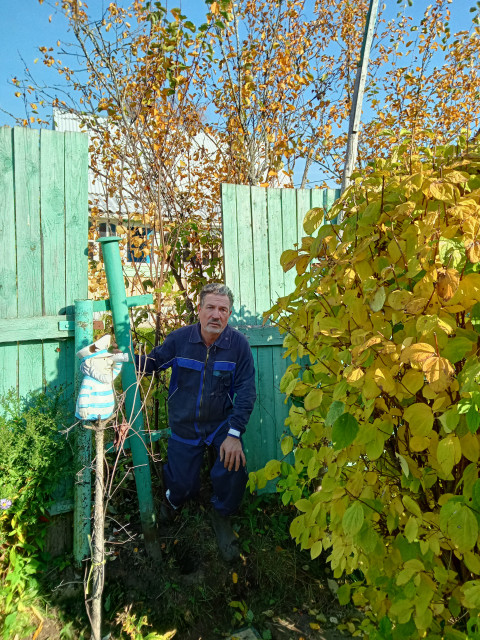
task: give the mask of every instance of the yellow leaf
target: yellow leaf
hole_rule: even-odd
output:
[[[310,235],[320,226],[323,220],[324,214],[324,209],[320,207],[316,207],[309,210],[306,214],[303,223],[303,227],[306,233]]]
[[[355,368],[349,372],[346,376],[346,378],[349,383],[353,383],[357,382],[363,378],[364,376],[364,371],[360,368]]]
[[[305,396],[304,401],[304,407],[306,411],[310,411],[316,408],[321,404],[323,396],[323,389],[313,389]]]
[[[424,403],[415,403],[406,408],[404,415],[405,419],[409,424],[411,435],[422,436],[427,436],[432,430],[434,419],[433,413],[430,407]]]
[[[457,189],[453,185],[443,182],[437,181],[431,183],[428,189],[428,193],[427,194],[436,199],[444,202],[455,203],[457,198],[455,197],[459,194]]]
[[[415,343],[404,349],[401,355],[401,362],[409,362],[413,365],[415,365],[420,368],[426,360],[435,354],[435,350],[433,346],[429,344],[425,343]]]
[[[433,391],[440,392],[448,388],[455,372],[455,369],[448,359],[436,356],[432,356],[423,363],[423,369],[425,376]]]
[[[405,374],[402,379],[401,384],[411,395],[415,395],[424,385],[424,376],[423,372],[417,371],[413,369],[409,369]]]
[[[380,390],[390,395],[395,393],[396,388],[396,384],[390,372],[386,367],[380,367],[374,370],[373,378]]]
[[[238,574],[234,572],[232,574],[232,582],[235,584],[237,584],[238,580]]]
[[[319,630],[321,628],[319,624],[318,623],[310,622],[310,628],[314,630]]]
[[[415,298],[407,303],[404,310],[408,313],[415,315],[419,313],[423,312],[428,303],[428,299],[424,297]]]
[[[295,263],[297,274],[300,275],[304,274],[309,263],[311,258],[309,254],[306,254],[299,256]]]
[[[480,452],[479,440],[477,435],[469,432],[460,438],[460,443],[462,452],[465,458],[472,462],[476,462],[479,460]]]
[[[413,295],[411,292],[404,290],[397,290],[390,293],[387,300],[389,305],[395,310],[401,310],[405,308],[407,304],[411,299]]]
[[[440,441],[437,448],[437,459],[440,467],[446,476],[450,474],[455,464],[456,464],[460,461],[462,453],[459,438],[454,434],[449,434],[448,436]]]
[[[287,436],[282,439],[281,444],[281,448],[283,455],[287,455],[292,451],[293,447],[293,440],[292,436]]]
[[[428,448],[431,439],[426,436],[414,436],[410,438],[409,445],[412,452],[419,452],[423,451]]]
[[[292,268],[295,264],[298,257],[298,251],[290,249],[283,252],[280,258],[280,263],[285,273]]]
[[[323,545],[321,540],[317,540],[312,546],[310,550],[312,560],[318,557],[319,556],[323,549]]]
[[[382,337],[378,336],[373,336],[375,337],[372,337],[364,343],[360,345],[359,345],[355,351],[356,355],[360,355],[364,351],[369,348],[373,346],[382,342]]]

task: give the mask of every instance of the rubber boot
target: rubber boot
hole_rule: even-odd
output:
[[[228,562],[234,561],[240,557],[239,547],[237,538],[232,528],[229,517],[221,515],[218,511],[212,508],[211,516],[211,520],[216,536],[217,544],[223,559]]]

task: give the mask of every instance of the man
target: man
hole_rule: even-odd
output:
[[[212,445],[218,453],[210,474],[213,490],[212,520],[221,554],[227,560],[234,560],[239,554],[237,541],[228,517],[237,510],[243,497],[247,479],[246,462],[241,439],[256,399],[254,363],[249,344],[244,335],[227,325],[233,307],[233,295],[229,288],[222,284],[210,283],[201,290],[198,308],[198,323],[177,330],[168,335],[163,344],[155,348],[149,355],[136,358],[138,372],[148,374],[170,368],[171,374],[168,403],[171,434],[168,444],[168,461],[164,468],[164,475],[167,504],[170,509],[178,509],[188,498],[195,497],[199,490],[200,474],[205,447]]]

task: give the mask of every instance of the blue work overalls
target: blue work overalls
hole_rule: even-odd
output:
[[[255,382],[255,372],[251,350],[246,338],[239,332],[227,325],[214,344],[207,348],[201,336],[200,323],[173,331],[162,344],[148,355],[137,359],[137,370],[148,374],[168,368],[172,369],[169,390],[168,406],[171,435],[168,445],[168,462],[164,469],[165,483],[171,505],[178,506],[198,493],[203,454],[206,445],[214,445],[218,456],[211,471],[214,507],[223,515],[228,515],[237,509],[243,496],[247,478],[246,470],[242,467],[237,471],[228,471],[219,460],[218,453],[221,444],[228,435],[239,439],[244,432],[256,399]]]

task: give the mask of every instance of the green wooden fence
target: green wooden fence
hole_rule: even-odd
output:
[[[74,394],[74,331],[70,321],[75,299],[87,298],[88,162],[88,138],[85,134],[5,127],[0,129],[0,244],[3,254],[0,260],[0,396],[13,388],[21,398],[33,392],[55,389],[61,390],[69,407],[73,410]]]
[[[235,302],[231,324],[244,333],[249,339],[255,362],[257,382],[257,401],[248,425],[244,441],[250,471],[260,468],[270,459],[281,456],[280,441],[288,408],[279,389],[279,384],[287,365],[283,357],[282,338],[276,328],[271,326],[262,327],[262,314],[274,304],[277,298],[294,291],[295,270],[284,273],[280,265],[280,256],[284,250],[293,248],[295,243],[300,243],[303,236],[303,218],[310,208],[320,206],[328,210],[340,194],[340,190],[276,189],[223,184],[222,189],[223,243],[224,253],[225,281],[234,292]]]

